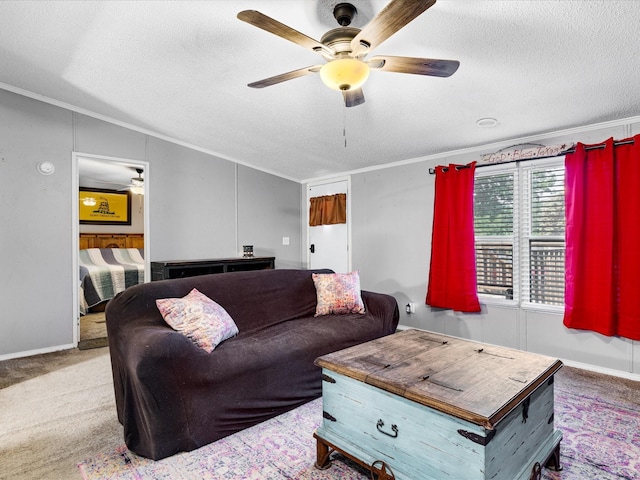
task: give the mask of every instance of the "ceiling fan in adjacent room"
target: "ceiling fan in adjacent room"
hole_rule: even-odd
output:
[[[138,177],[131,177],[131,183],[124,188],[119,190],[130,190],[132,193],[140,195],[144,193],[144,180],[142,174],[144,170],[141,168],[135,168],[136,172],[138,175]]]
[[[134,194],[144,194],[144,179],[142,175],[144,171],[142,168],[135,167],[125,167],[117,165],[111,165],[98,162],[96,167],[91,164],[84,166],[79,176],[80,187],[89,188],[102,188],[110,190],[121,191],[129,190]],[[127,183],[126,177],[131,174],[131,170],[135,170],[137,177],[131,177]]]
[[[250,83],[249,87],[262,88],[317,72],[328,87],[342,92],[346,107],[357,106],[365,102],[362,86],[368,78],[370,69],[392,72],[442,77],[449,77],[459,68],[459,62],[454,60],[441,60],[435,59],[378,55],[365,60],[368,54],[388,38],[424,12],[434,4],[436,0],[391,0],[362,30],[349,26],[357,10],[351,3],[340,3],[335,6],[333,13],[340,26],[327,32],[317,41],[255,10],[248,10],[238,13],[237,17],[241,20],[299,45],[320,55],[326,60],[326,64],[310,66]]]

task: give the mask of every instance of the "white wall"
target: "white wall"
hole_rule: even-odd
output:
[[[243,242],[253,242],[257,253],[276,255],[276,268],[300,268],[300,220],[301,190],[299,184],[163,140],[0,89],[0,266],[0,360],[71,347],[73,343],[72,294],[73,285],[72,206],[78,199],[72,185],[72,151],[149,162],[149,248],[152,260],[215,258],[237,256]],[[57,169],[53,175],[41,176],[35,166],[45,160],[53,163]],[[282,247],[282,238],[290,236],[291,247]]]
[[[525,311],[517,308],[483,304],[481,314],[469,314],[433,309],[425,304],[430,258],[430,250],[433,216],[434,176],[429,174],[428,169],[437,165],[452,163],[466,163],[479,159],[481,154],[490,153],[517,142],[511,142],[505,146],[490,146],[471,152],[407,163],[388,168],[352,174],[352,243],[353,269],[360,271],[363,289],[393,294],[399,303],[401,314],[400,324],[488,343],[526,350],[559,358],[573,364],[621,374],[640,374],[640,343],[625,339],[606,337],[596,333],[567,329],[562,322],[562,314],[537,311]],[[536,142],[550,145],[566,142],[599,143],[609,137],[617,139],[626,138],[640,132],[640,124],[627,124],[612,126],[596,126],[578,131],[535,139]],[[418,306],[415,314],[406,314],[404,307],[409,301],[416,302]]]

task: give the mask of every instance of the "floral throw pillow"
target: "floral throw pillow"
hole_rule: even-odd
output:
[[[214,350],[219,343],[238,334],[238,329],[235,323],[224,308],[194,288],[189,294],[181,298],[156,299],[156,304],[166,323],[174,329],[191,339],[196,345],[209,353]]]
[[[339,273],[331,274],[312,274],[313,281],[317,292],[317,303],[315,316],[332,314],[365,313],[365,308],[361,296],[359,271],[343,274]]]

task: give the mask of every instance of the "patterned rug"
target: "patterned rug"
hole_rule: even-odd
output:
[[[564,434],[561,446],[561,463],[564,468],[560,473],[549,470],[544,471],[543,478],[550,480],[582,480],[587,479],[610,480],[640,480],[640,383],[573,368],[563,367],[556,376],[554,405],[555,411],[555,426]]]
[[[341,457],[333,462],[331,469],[320,471],[313,466],[316,459],[315,439],[310,435],[319,425],[322,415],[322,399],[317,399],[289,412],[203,447],[195,451],[178,454],[162,460],[154,461],[135,455],[124,446],[82,462],[79,467],[85,480],[109,479],[126,480],[151,479],[157,480],[198,479],[261,480],[265,479],[280,480],[290,479],[311,480],[331,479],[360,480],[369,478],[346,459]]]
[[[124,446],[83,461],[78,465],[85,480],[110,479],[118,480],[167,479],[295,480],[365,480],[369,478],[368,473],[343,457],[334,453],[331,469],[320,471],[313,466],[316,459],[316,445],[311,433],[319,426],[322,414],[322,405],[320,398],[290,412],[191,452],[183,453],[157,462],[140,457],[127,450]],[[596,479],[601,480],[640,479],[640,383],[565,367],[556,375],[555,392],[555,426],[562,431],[561,460],[564,469],[560,472],[544,469],[542,478],[546,480],[577,480]]]

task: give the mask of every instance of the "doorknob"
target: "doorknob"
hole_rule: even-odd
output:
[[[311,244],[310,247],[310,251],[311,253],[315,253],[315,244]]]

